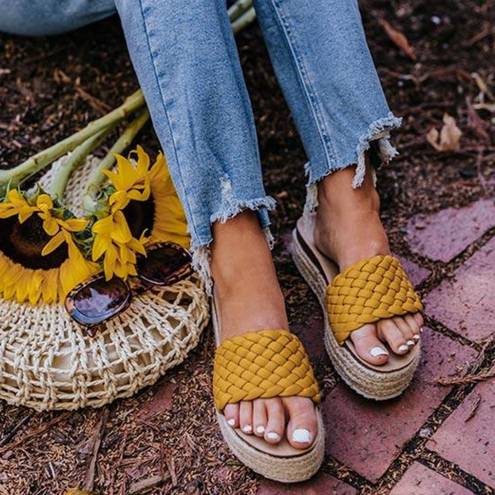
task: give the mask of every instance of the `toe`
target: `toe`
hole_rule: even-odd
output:
[[[267,418],[267,423],[264,436],[265,441],[271,444],[278,444],[284,435],[285,427],[285,414],[284,407],[280,398],[267,399],[265,403]]]
[[[364,360],[374,365],[380,365],[385,364],[388,360],[388,356],[389,354],[384,345],[377,337],[375,325],[369,324],[362,327],[352,332],[350,337],[355,347],[357,354]]]
[[[407,353],[409,351],[409,347],[406,343],[406,340],[403,335],[401,331],[396,324],[393,319],[381,319],[377,324],[378,333],[381,339],[387,342],[392,351],[396,354],[402,355]]]
[[[394,317],[393,320],[395,324],[402,334],[407,346],[411,348],[415,345],[416,341],[413,338],[414,334],[407,321],[403,315],[399,317]]]
[[[413,335],[413,338],[416,342],[420,340],[420,327],[417,322],[413,315],[409,314],[405,315],[405,319],[410,328]]]
[[[418,312],[413,315],[415,320],[418,325],[420,329],[420,331],[422,331],[424,323],[424,319],[422,314]]]
[[[240,427],[243,432],[247,434],[252,434],[253,430],[253,406],[252,401],[241,401],[240,406],[240,410],[239,414],[240,418]]]
[[[223,413],[230,427],[237,428],[239,427],[239,404],[229,404],[224,407]]]
[[[289,442],[294,448],[303,449],[309,447],[313,442],[316,437],[318,427],[315,409],[313,403],[309,398],[299,397],[291,397],[282,400],[289,416],[287,428],[287,438]]]
[[[266,429],[267,419],[266,409],[265,404],[265,399],[259,399],[254,401],[253,402],[253,423],[254,433],[256,436],[263,437]]]

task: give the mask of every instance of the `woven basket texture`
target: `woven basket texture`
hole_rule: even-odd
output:
[[[153,289],[133,298],[130,306],[125,312],[111,320],[93,337],[88,335],[70,318],[62,304],[33,306],[0,299],[0,398],[11,404],[27,406],[39,410],[72,410],[88,406],[100,407],[118,398],[129,397],[141,389],[156,382],[167,370],[181,363],[197,344],[201,333],[209,321],[208,299],[197,274],[168,288],[158,290]],[[81,216],[81,200],[88,177],[97,160],[91,157],[72,175],[64,201],[74,213]],[[41,185],[49,184],[54,170],[63,165],[66,158],[60,158],[40,180]]]

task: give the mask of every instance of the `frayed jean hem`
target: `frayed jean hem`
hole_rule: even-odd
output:
[[[260,224],[264,231],[270,249],[272,249],[274,241],[268,225],[270,225],[268,212],[274,209],[276,205],[276,201],[268,195],[263,197],[247,200],[237,200],[230,198],[227,204],[224,204],[221,210],[212,215],[210,219],[211,224],[217,222],[224,223],[233,218],[244,211],[252,211],[257,212]],[[191,247],[192,263],[193,269],[197,272],[201,279],[208,295],[212,295],[213,283],[211,269],[211,243],[214,241],[210,234],[209,239],[195,241]]]
[[[313,211],[318,207],[317,190],[317,186],[319,182],[332,173],[354,165],[356,168],[352,184],[352,188],[358,188],[362,185],[365,178],[366,170],[366,152],[370,149],[372,141],[377,141],[379,154],[382,163],[387,164],[400,153],[397,150],[390,142],[390,132],[400,127],[402,122],[402,118],[396,117],[390,111],[387,116],[379,119],[370,124],[366,133],[359,138],[355,151],[356,156],[354,161],[330,168],[323,172],[317,175],[312,174],[310,161],[306,163],[305,168],[308,178],[306,203],[304,208],[305,214]],[[373,170],[373,179],[376,180],[375,175]]]

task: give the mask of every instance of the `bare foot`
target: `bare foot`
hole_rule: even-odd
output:
[[[270,251],[264,234],[259,224],[256,214],[247,210],[224,224],[214,223],[214,241],[212,249],[212,272],[215,285],[215,296],[222,328],[222,340],[253,331],[269,329],[288,329],[288,324],[283,296],[277,278]],[[227,405],[223,412],[229,424],[233,427],[240,427],[244,433],[263,437],[269,444],[277,444],[285,435],[293,447],[303,449],[311,445],[317,434],[317,421],[313,403],[309,398],[295,397],[283,398],[260,399]]]
[[[357,189],[352,189],[352,179],[355,171],[354,167],[348,167],[326,177],[318,186],[318,198],[319,204],[316,217],[315,240],[318,249],[337,263],[341,271],[362,259],[374,256],[391,254],[387,237],[380,219],[379,212],[380,203],[378,194],[374,186],[371,173],[367,173],[363,185]],[[350,337],[360,357],[371,364],[378,365],[385,364],[388,360],[390,351],[400,355],[407,354],[419,341],[424,318],[419,313],[381,320],[374,324],[368,324],[353,332]]]

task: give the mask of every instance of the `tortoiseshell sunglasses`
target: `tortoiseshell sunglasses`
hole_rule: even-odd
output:
[[[111,319],[127,309],[132,299],[132,294],[138,294],[153,286],[162,287],[172,285],[191,274],[191,260],[189,252],[175,243],[165,242],[150,246],[147,250],[147,256],[139,256],[137,261],[136,270],[138,275],[126,281],[116,277],[106,282],[104,275],[100,274],[74,288],[66,297],[65,306],[70,316],[78,323],[86,328],[90,334],[94,333],[95,327]]]

